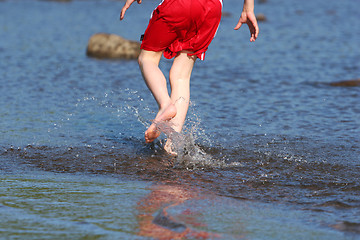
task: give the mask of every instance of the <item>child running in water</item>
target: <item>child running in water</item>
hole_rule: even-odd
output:
[[[141,50],[138,60],[139,66],[146,84],[153,95],[158,105],[159,110],[155,118],[150,126],[145,133],[145,139],[146,143],[152,143],[161,133],[158,124],[162,122],[169,121],[174,131],[181,132],[182,128],[184,124],[190,101],[190,78],[194,64],[197,58],[204,60],[206,50],[214,37],[217,31],[220,22],[222,11],[222,0],[163,0],[160,4],[153,12],[147,28],[142,39]],[[247,24],[251,33],[250,42],[255,41],[258,36],[259,30],[256,18],[254,14],[254,0],[244,0],[243,9],[239,20],[234,29],[238,30],[243,24]],[[171,94],[168,93],[166,79],[159,67],[159,63],[162,55],[169,59],[174,58],[173,62],[169,75]],[[121,11],[120,20],[124,19],[125,13],[132,3],[136,1],[139,5],[142,0],[127,0]],[[171,144],[171,139],[168,140],[164,148],[167,152],[172,153]]]

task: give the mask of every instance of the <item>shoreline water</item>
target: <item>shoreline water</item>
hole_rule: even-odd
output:
[[[183,189],[191,195],[196,192],[203,197],[197,198],[190,198],[180,205],[195,202],[193,208],[205,208],[203,215],[222,212],[228,201],[233,202],[233,206],[225,211],[241,211],[243,203],[257,213],[246,217],[262,224],[269,220],[266,214],[275,214],[276,218],[270,220],[275,224],[272,228],[277,239],[286,232],[278,221],[286,219],[294,224],[291,229],[301,229],[309,234],[313,232],[319,234],[320,239],[328,239],[329,236],[344,237],[344,239],[356,239],[358,228],[355,215],[358,210],[356,203],[356,183],[351,184],[345,179],[352,175],[356,178],[356,170],[351,170],[340,166],[307,162],[264,155],[252,155],[237,162],[225,161],[223,165],[205,165],[201,164],[194,168],[195,159],[188,156],[181,160],[183,164],[191,160],[188,166],[176,164],[177,159],[166,155],[164,151],[136,153],[125,156],[118,147],[97,149],[93,146],[80,148],[36,147],[27,146],[27,149],[10,149],[2,153],[2,159],[14,159],[15,166],[7,166],[13,171],[15,176],[22,175],[15,171],[22,161],[24,169],[19,172],[25,172],[29,177],[38,175],[45,183],[49,181],[47,175],[54,176],[56,181],[63,182],[62,173],[67,178],[84,179],[84,182],[92,182],[91,178],[109,180],[116,189],[118,181],[131,184],[135,181],[148,191],[162,185]],[[228,239],[237,239],[239,235],[245,234],[247,228],[254,228],[251,224],[237,235],[237,231],[233,232],[215,231],[211,228],[204,227],[196,228],[196,224],[194,230],[206,231],[209,235],[221,233]],[[209,163],[227,152],[222,149],[218,149],[205,150],[212,158]],[[160,197],[158,202],[152,200],[151,204],[157,205],[159,212],[164,207],[168,206],[165,199]],[[219,223],[214,222],[202,223],[217,228],[217,224],[228,230],[227,221]],[[290,221],[288,213],[304,216],[303,218]],[[147,197],[139,193],[139,189],[133,189],[134,193],[147,201]],[[325,174],[329,175],[329,180],[324,176],[314,182],[314,176],[320,176]],[[310,178],[306,179],[304,175],[299,178],[303,171],[307,171]],[[262,209],[265,207],[271,211],[257,212],[253,209]],[[32,169],[46,171],[33,174],[29,173]],[[137,213],[136,206],[128,209],[133,214]],[[233,155],[227,154],[227,158],[239,156],[237,151]],[[204,205],[207,201],[211,201],[210,208]],[[331,176],[336,174],[337,178],[334,183]],[[296,231],[291,234],[302,239]],[[256,236],[258,232],[251,232],[250,236]],[[340,178],[340,172],[344,172],[344,178]],[[324,183],[328,185],[326,190],[322,187]],[[20,196],[19,201],[27,201]],[[12,178],[4,177],[5,182]],[[40,205],[46,203],[41,203],[44,199],[40,198]],[[224,215],[224,219],[233,217]],[[180,214],[179,219],[186,217]],[[312,224],[308,225],[307,217]],[[347,193],[346,197],[339,197]],[[5,173],[10,172],[5,168]],[[133,228],[138,228],[136,223]],[[342,216],[337,215],[340,211]],[[237,225],[236,221],[231,223]],[[178,221],[182,224],[188,224]]]
[[[44,172],[29,173],[28,169],[25,174],[2,175],[2,192],[7,195],[1,197],[1,212],[4,217],[0,224],[3,237],[8,238],[18,237],[27,239],[50,238],[65,239],[71,237],[77,239],[84,237],[93,237],[103,239],[119,238],[134,239],[142,239],[137,234],[146,238],[150,236],[161,239],[158,234],[166,234],[170,237],[180,233],[172,226],[163,227],[164,223],[155,223],[150,230],[148,225],[138,218],[146,220],[146,209],[140,211],[138,206],[145,206],[155,212],[161,211],[166,208],[167,215],[172,221],[192,229],[187,233],[190,239],[205,236],[205,239],[283,239],[290,236],[294,239],[356,239],[356,234],[349,232],[345,234],[332,228],[325,216],[317,216],[317,221],[323,223],[314,225],[314,212],[279,203],[263,203],[255,201],[244,201],[204,192],[186,186],[167,184],[152,184],[148,182],[123,180],[117,177],[107,177],[103,175],[92,175]],[[179,197],[172,198],[178,191],[182,191]],[[351,223],[342,224],[351,230]],[[167,201],[177,204],[168,206]],[[164,190],[172,194],[164,194]],[[156,225],[161,228],[156,230]],[[177,203],[173,200],[182,201]]]

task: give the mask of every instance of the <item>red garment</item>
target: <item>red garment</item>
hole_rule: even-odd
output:
[[[222,8],[222,0],[164,0],[153,12],[147,28],[145,32],[141,46],[141,49],[152,51],[164,51],[164,56],[169,59],[176,56],[178,52],[184,50],[192,52],[187,55],[195,55],[202,60],[204,60],[206,50],[214,37],[220,23]]]

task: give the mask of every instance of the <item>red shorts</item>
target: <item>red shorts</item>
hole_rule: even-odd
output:
[[[195,55],[202,60],[204,60],[206,50],[214,37],[220,23],[222,8],[222,0],[164,0],[153,12],[147,28],[145,32],[141,46],[141,49],[152,51],[164,51],[164,56],[169,59],[175,56],[182,50],[192,52],[187,55]]]

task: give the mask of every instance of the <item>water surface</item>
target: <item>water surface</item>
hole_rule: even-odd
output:
[[[68,3],[17,0],[0,2],[0,30],[4,39],[0,42],[0,106],[0,168],[1,176],[0,210],[3,217],[0,223],[0,232],[7,238],[54,238],[135,239],[157,237],[146,231],[152,223],[144,221],[153,218],[172,201],[178,203],[167,209],[175,222],[192,230],[186,238],[215,237],[226,239],[286,239],[290,235],[294,239],[358,239],[360,231],[360,187],[359,183],[360,157],[360,92],[359,88],[333,87],[330,82],[360,78],[360,33],[357,1],[307,1],[299,3],[292,1],[270,1],[256,6],[256,12],[266,14],[268,21],[260,23],[260,35],[256,43],[250,43],[247,28],[233,32],[241,7],[236,0],[225,0],[224,10],[231,15],[223,18],[217,35],[209,49],[205,62],[196,62],[191,82],[191,104],[185,131],[180,137],[180,152],[177,159],[166,155],[162,149],[165,136],[149,146],[144,143],[143,133],[156,114],[156,104],[143,82],[136,61],[117,61],[99,60],[86,57],[85,53],[88,37],[97,32],[114,33],[136,41],[145,29],[151,10],[158,4],[155,0],[132,6],[123,22],[118,22],[119,12],[124,2],[106,0],[92,1],[73,1]],[[166,73],[171,66],[171,61],[163,59],[160,66]],[[349,24],[339,21],[344,16]],[[173,225],[165,229],[176,230]]]

